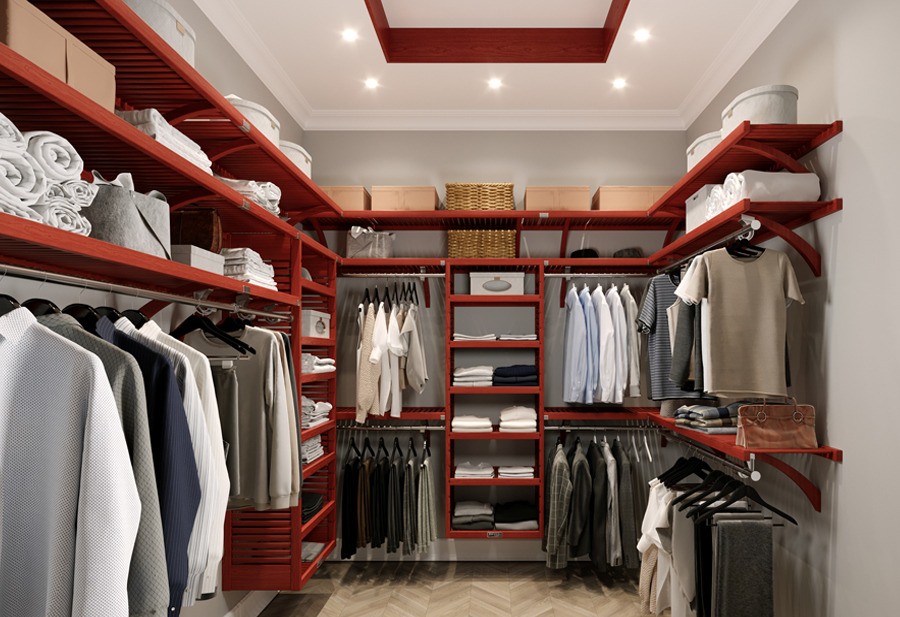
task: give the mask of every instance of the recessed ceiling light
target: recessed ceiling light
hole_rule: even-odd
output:
[[[358,37],[356,30],[348,29],[343,32],[343,38],[348,41],[355,41]]]
[[[496,79],[492,79],[488,82],[490,87],[495,89],[499,88],[502,84],[501,80],[494,78]]]
[[[650,36],[649,32],[645,29],[640,29],[635,34],[635,39],[640,42],[647,41]]]
[[[619,89],[623,88],[626,84],[626,80],[620,78],[615,80],[614,80],[613,84],[615,88],[619,88]]]
[[[377,87],[379,85],[377,80],[375,79],[370,78],[365,81],[365,84],[368,88],[373,89]]]

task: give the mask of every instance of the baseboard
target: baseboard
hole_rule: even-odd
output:
[[[279,592],[275,591],[251,591],[232,608],[224,617],[258,617]]]

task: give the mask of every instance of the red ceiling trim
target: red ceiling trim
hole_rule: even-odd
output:
[[[371,18],[387,62],[392,63],[605,63],[625,14],[629,0],[612,0],[604,28],[390,28],[382,0],[365,0]]]

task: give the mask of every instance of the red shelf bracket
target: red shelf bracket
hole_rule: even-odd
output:
[[[781,224],[764,216],[753,214],[763,227],[782,238],[794,249],[800,254],[810,267],[816,277],[821,276],[821,256],[809,243],[793,231]]]
[[[326,238],[322,229],[321,225],[317,219],[311,219],[310,222],[316,233],[318,237],[320,243],[323,247],[328,248]]]
[[[733,148],[752,152],[758,154],[770,159],[777,164],[794,173],[812,173],[796,160],[789,155],[772,147],[756,141],[745,139],[736,144]]]
[[[812,505],[817,512],[821,512],[821,492],[812,482],[801,473],[786,463],[769,455],[760,453],[755,453],[757,460],[763,461],[779,470],[793,480],[809,499]]]
[[[226,143],[215,148],[211,148],[205,152],[211,161],[215,162],[227,156],[243,150],[260,147],[258,144],[248,137],[244,137]]]
[[[170,125],[174,126],[183,121],[203,114],[216,108],[208,100],[200,100],[185,105],[179,108],[167,112],[164,117]]]
[[[663,249],[671,243],[674,239],[674,237],[678,230],[682,222],[680,219],[675,219],[677,220],[673,221],[668,230],[663,244]]]
[[[221,196],[211,193],[205,189],[193,189],[179,194],[169,200],[170,212],[174,212],[193,203],[207,201],[222,200]]]

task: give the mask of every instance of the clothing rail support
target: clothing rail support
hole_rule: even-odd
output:
[[[426,279],[420,277],[420,281],[422,282],[425,307],[426,309],[430,308],[430,287],[429,283]],[[426,272],[426,266],[419,266],[420,274],[424,275]]]
[[[336,276],[346,278],[414,278],[418,279],[437,278],[445,278],[445,273],[428,273],[424,272],[412,273],[339,273]]]
[[[724,454],[720,456],[676,434],[661,428],[660,431],[664,438],[675,440],[701,455],[701,456],[735,470],[744,477],[748,477],[756,483],[761,479],[760,471],[752,470],[728,460]]]
[[[749,224],[747,224],[740,229],[706,246],[687,255],[667,266],[661,268],[655,273],[658,275],[667,273],[677,269],[695,257],[730,241],[751,231],[755,231],[761,228],[761,223],[753,217]]]
[[[20,277],[78,287],[83,289],[88,288],[99,291],[121,294],[153,301],[151,304],[162,303],[174,303],[192,306],[196,308],[209,308],[234,313],[240,312],[257,317],[275,319],[281,321],[290,321],[294,318],[290,315],[240,307],[238,304],[230,304],[174,294],[166,292],[151,291],[140,288],[113,283],[109,283],[80,277],[48,272],[30,268],[0,263],[5,275]]]

